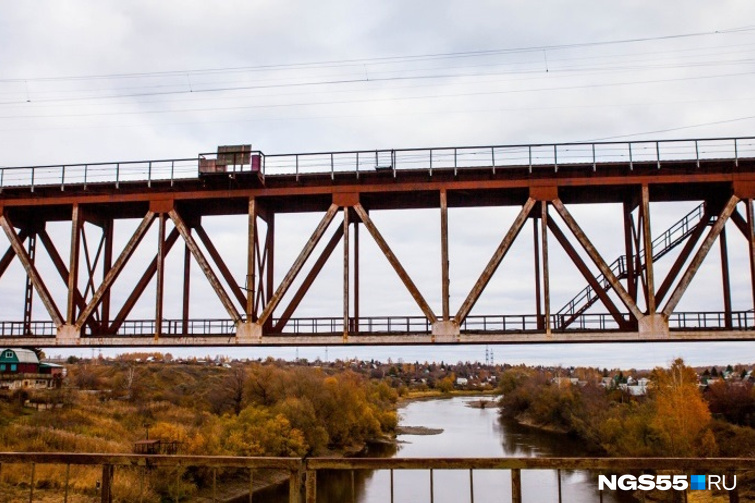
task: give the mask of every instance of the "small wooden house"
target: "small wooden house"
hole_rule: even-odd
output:
[[[54,388],[59,387],[65,370],[63,366],[50,363],[41,363],[35,352],[27,349],[5,349],[0,352],[0,388],[11,389],[32,388],[37,389]]]
[[[27,349],[4,349],[0,355],[0,374],[35,374],[39,373],[40,362],[35,352]]]

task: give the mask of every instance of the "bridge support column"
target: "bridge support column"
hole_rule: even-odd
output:
[[[460,326],[453,320],[438,320],[432,324],[432,341],[438,343],[451,343],[460,341]]]
[[[65,345],[74,344],[78,343],[81,337],[81,327],[71,324],[65,324],[57,328],[56,341],[56,345]]]
[[[260,343],[262,339],[263,328],[259,323],[247,321],[236,325],[236,336],[237,342],[251,343]]]
[[[638,332],[641,338],[644,336],[662,336],[666,337],[670,336],[669,329],[668,317],[659,313],[652,313],[639,318],[638,323]]]

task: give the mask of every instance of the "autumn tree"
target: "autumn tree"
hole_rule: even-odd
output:
[[[711,413],[697,386],[697,377],[694,369],[685,365],[682,359],[676,359],[668,369],[656,368],[651,377],[654,384],[653,398],[655,410],[650,424],[658,435],[660,455],[669,456],[690,456],[711,455],[717,452],[714,436],[710,428]]]

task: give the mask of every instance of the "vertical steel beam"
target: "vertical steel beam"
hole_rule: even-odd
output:
[[[104,241],[103,262],[103,280],[112,268],[113,258],[113,245],[114,219],[108,216],[103,225],[103,237]],[[103,296],[101,306],[101,314],[100,318],[102,328],[105,329],[109,326],[110,320],[110,313],[111,299],[110,290],[108,289]]]
[[[631,205],[628,201],[624,201],[623,205],[624,227],[625,263],[627,279],[626,283],[628,293],[636,304],[637,299],[637,278],[635,274],[633,241],[632,239],[634,224]]]
[[[431,324],[437,322],[437,317],[412,280],[384,239],[361,204],[356,204],[354,208],[356,212],[389,262],[392,266],[407,289]]]
[[[532,219],[533,221],[533,252],[534,256],[535,288],[536,318],[536,326],[538,330],[544,330],[544,320],[542,317],[541,276],[540,278],[540,235],[538,227],[538,218],[536,217]]]
[[[32,334],[31,327],[33,305],[33,298],[34,288],[30,276],[27,275],[25,287],[24,306],[24,332],[27,334]],[[27,251],[31,264],[35,265],[36,247],[37,233],[32,230],[27,245]]]
[[[349,304],[350,296],[349,287],[350,283],[349,258],[350,247],[349,240],[349,207],[344,207],[343,210],[343,292],[343,335],[344,341],[348,338],[349,332],[349,320],[350,308]]]
[[[353,259],[354,274],[353,299],[354,324],[352,332],[358,335],[360,323],[360,275],[359,260],[360,256],[359,245],[359,223],[356,219],[354,222],[354,236]]]
[[[634,317],[638,320],[644,316],[635,303],[613,273],[610,268],[603,259],[571,215],[565,207],[560,199],[555,199],[552,203],[554,207],[563,219],[567,226],[580,243],[583,248],[593,262],[599,269],[609,283],[622,301]]]
[[[747,234],[749,257],[750,267],[751,285],[753,305],[753,310],[755,310],[755,217],[753,209],[753,199],[749,198],[745,200],[746,206],[747,228],[748,233]]]
[[[256,244],[257,240],[256,213],[256,201],[254,197],[250,197],[248,203],[247,241],[247,261],[246,292],[247,300],[245,312],[245,318],[247,322],[255,320],[256,314],[254,309],[255,291]]]
[[[157,266],[156,270],[157,278],[156,285],[155,330],[154,339],[158,340],[162,333],[162,326],[164,299],[165,269],[165,246],[166,214],[161,212],[158,217],[158,221],[159,225],[158,229]]]
[[[232,301],[224,289],[212,268],[193,238],[186,224],[175,208],[169,211],[169,215],[171,219],[189,248],[193,256],[224,307],[235,323],[239,322],[241,318]]]
[[[723,297],[724,303],[725,325],[726,328],[732,328],[732,304],[731,293],[730,276],[727,244],[726,229],[724,225],[719,236],[722,279]]]
[[[654,278],[652,239],[650,225],[649,192],[649,188],[647,184],[643,184],[641,192],[643,219],[643,234],[644,256],[646,280],[646,302],[648,315],[656,313],[656,304]]]
[[[276,291],[269,299],[267,304],[257,320],[259,324],[264,325],[272,315],[274,310],[288,290],[303,266],[305,262],[316,246],[340,207],[332,203],[312,235],[287,273]],[[268,257],[268,278],[271,278],[270,272],[272,263],[272,253]],[[268,233],[272,227],[269,222],[268,227]],[[269,281],[268,287],[272,286]]]
[[[271,301],[275,290],[274,257],[274,249],[275,245],[274,241],[275,231],[275,214],[272,210],[268,210],[266,217],[266,222],[267,226],[265,246],[266,250],[265,254],[266,256],[265,264],[266,272],[266,279],[265,298],[268,303]]]
[[[449,321],[450,317],[450,289],[449,266],[448,221],[447,191],[443,188],[440,193],[441,227],[441,261],[442,283],[442,317],[443,321]]]
[[[505,256],[519,233],[536,202],[531,196],[526,202],[496,250],[485,268],[454,318],[457,324],[461,325],[477,301]]]
[[[71,245],[68,280],[68,292],[66,316],[66,323],[70,325],[74,322],[76,315],[76,310],[75,295],[78,288],[79,260],[81,231],[82,229],[80,208],[78,203],[74,203],[72,211]]]
[[[732,195],[727,203],[722,210],[715,223],[702,243],[666,304],[663,310],[663,314],[668,317],[675,309],[688,287],[713,244],[715,240],[719,235],[734,209],[739,199],[736,195]]]
[[[155,213],[150,210],[146,214],[112,267],[108,272],[100,286],[93,296],[86,308],[80,313],[75,325],[80,328],[98,306],[104,295],[110,288],[119,275],[150,227],[155,217]]]
[[[63,318],[58,308],[52,298],[45,284],[39,275],[36,269],[14,229],[12,223],[7,215],[0,214],[0,223],[14,250],[36,290],[56,327],[61,327],[64,323]]]
[[[184,245],[183,272],[183,281],[182,304],[182,334],[187,335],[189,331],[190,301],[190,289],[191,267],[191,252],[188,246]]]
[[[543,289],[544,311],[544,318],[546,335],[550,336],[552,331],[550,315],[551,306],[550,305],[549,268],[547,229],[548,231],[548,205],[547,201],[541,201],[541,224],[542,255],[543,277]]]

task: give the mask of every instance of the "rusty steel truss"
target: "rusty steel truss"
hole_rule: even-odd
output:
[[[271,155],[246,148],[182,159],[0,169],[0,224],[11,245],[0,258],[0,280],[14,259],[21,263],[28,279],[17,286],[25,308],[16,320],[0,321],[0,335],[5,346],[62,346],[298,345],[742,340],[755,339],[754,310],[733,311],[725,224],[731,221],[750,247],[747,268],[755,304],[755,239],[752,201],[755,196],[755,138],[721,138],[653,142],[522,145]],[[519,212],[510,227],[501,229],[501,242],[460,306],[450,306],[448,208],[514,206]],[[437,208],[440,225],[441,306],[431,306],[370,216],[371,210]],[[528,221],[532,226],[535,272],[533,314],[472,315],[473,308]],[[366,317],[359,313],[359,239],[362,226],[373,239],[421,311],[423,316]],[[612,263],[602,256],[568,207],[583,203],[623,205],[624,253]],[[295,311],[337,246],[343,245],[343,316],[297,319]],[[687,313],[676,309],[715,241],[720,242],[724,303],[723,312]],[[286,274],[277,283],[274,272],[276,214],[318,212],[323,215]],[[246,215],[246,225],[238,230],[246,250],[245,277],[237,277],[207,232],[204,216]],[[584,277],[586,288],[560,310],[551,305],[549,249],[555,242]],[[110,294],[150,228],[157,226],[157,248],[124,302],[116,307]],[[191,263],[198,265],[226,313],[216,320],[190,317]],[[181,318],[165,318],[166,256],[178,242],[184,243]],[[697,201],[701,205],[660,236],[652,236],[650,202]],[[39,253],[46,253],[67,290],[65,298],[54,297],[36,266]],[[130,313],[154,281],[154,319],[134,319]],[[70,222],[70,248],[62,251],[46,228],[50,222]],[[115,248],[116,222],[136,218],[141,220],[122,249]],[[657,277],[653,262],[678,245],[680,249],[666,277]],[[32,311],[35,298],[40,299],[48,319],[38,318],[39,306]],[[327,240],[305,275],[305,267],[323,239]],[[303,279],[285,306],[281,303],[301,275]],[[603,305],[604,312],[587,312],[593,304]],[[325,236],[333,221],[340,222],[330,236]]]

